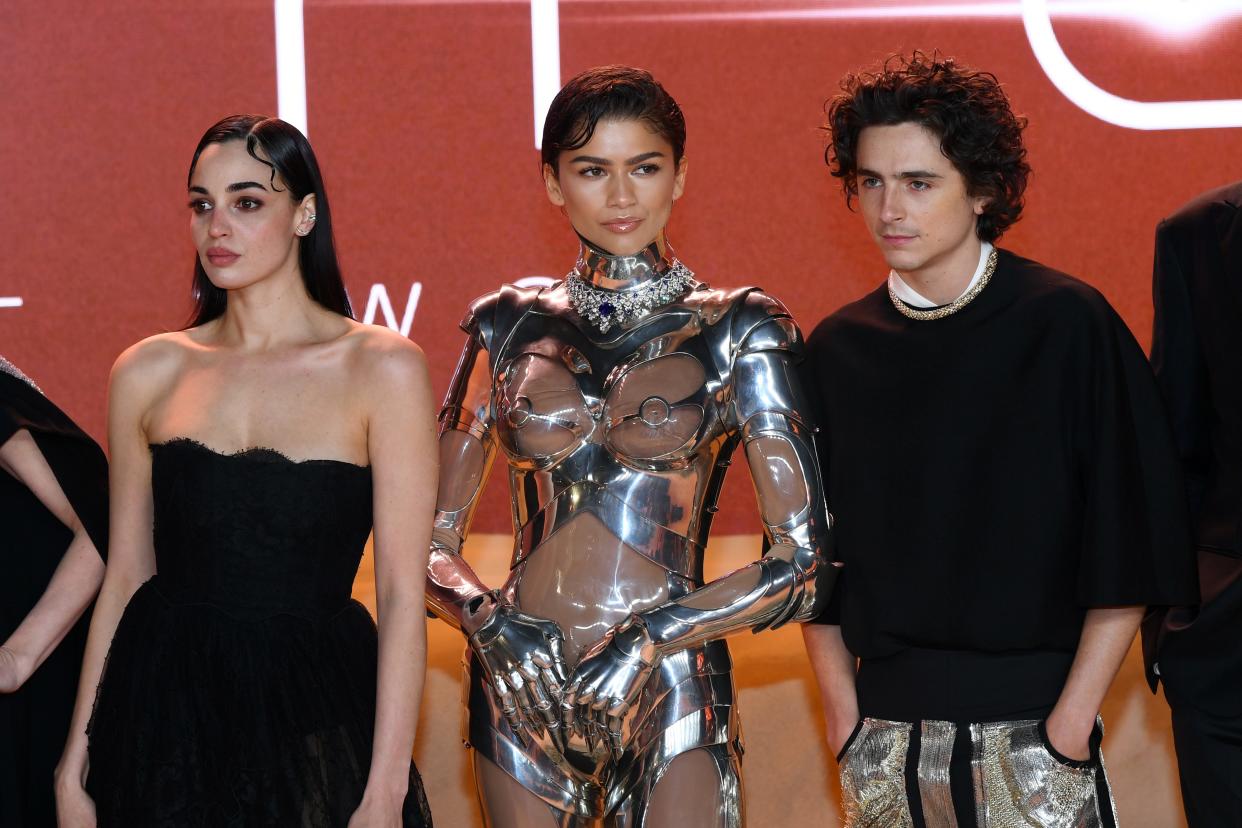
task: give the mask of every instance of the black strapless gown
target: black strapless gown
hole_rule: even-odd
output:
[[[321,460],[295,462],[265,448],[225,456],[184,438],[153,446],[154,538],[158,574],[136,591],[117,627],[90,724],[88,790],[95,800],[100,828],[151,826],[345,826],[361,799],[369,768],[375,715],[377,631],[369,612],[351,597],[351,588],[372,524],[371,470],[350,463]],[[432,825],[418,773],[411,762],[404,826]]]

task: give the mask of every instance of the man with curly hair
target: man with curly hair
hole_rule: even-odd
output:
[[[1149,604],[1179,604],[1194,598],[1195,580],[1169,427],[1147,360],[1125,325],[1100,293],[1083,282],[994,245],[1020,216],[1029,172],[1019,119],[994,76],[917,52],[909,58],[891,58],[879,72],[847,76],[828,107],[830,144],[825,157],[888,264],[886,283],[825,319],[807,340],[804,385],[814,398],[822,433],[818,448],[843,571],[828,609],[804,634],[822,692],[831,747],[838,752],[847,826],[906,826],[1114,826],[1115,811],[1100,752],[1099,708]]]

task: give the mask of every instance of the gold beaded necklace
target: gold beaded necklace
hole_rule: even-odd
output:
[[[889,297],[896,310],[908,318],[920,321],[927,321],[941,319],[956,313],[976,298],[989,282],[995,270],[998,257],[995,247],[989,254],[985,267],[978,281],[965,293],[952,303],[938,307],[924,310],[912,307],[900,299],[894,291],[891,284],[888,288]]]

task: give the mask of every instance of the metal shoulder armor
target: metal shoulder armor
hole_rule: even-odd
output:
[[[800,359],[804,347],[801,333],[791,314],[780,301],[759,289],[748,288],[736,306],[730,320],[730,336],[734,358],[759,351],[782,351],[790,353]]]

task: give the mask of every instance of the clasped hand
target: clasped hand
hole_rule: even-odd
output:
[[[511,604],[498,600],[488,617],[469,638],[470,645],[486,671],[492,694],[513,731],[521,738],[527,738],[527,732],[548,737],[562,751],[572,732],[582,734],[591,750],[603,743],[618,757],[625,743],[624,724],[660,658],[643,622],[636,615],[611,629],[586,651],[568,678],[563,653],[564,634],[555,622],[525,614]]]
[[[627,719],[659,660],[659,654],[642,620],[637,616],[631,616],[628,620],[612,628],[586,651],[566,683],[561,705],[564,731],[568,734],[571,728],[584,736],[591,750],[601,742],[607,745],[615,757],[621,756],[626,739],[624,728]]]
[[[492,692],[509,724],[519,737],[525,738],[527,730],[541,737],[548,731],[555,742],[562,743],[560,734],[561,720],[558,709],[566,679],[566,668],[562,653],[564,634],[555,622],[523,613],[511,604],[498,600],[488,617],[469,638],[470,646],[486,671]]]

